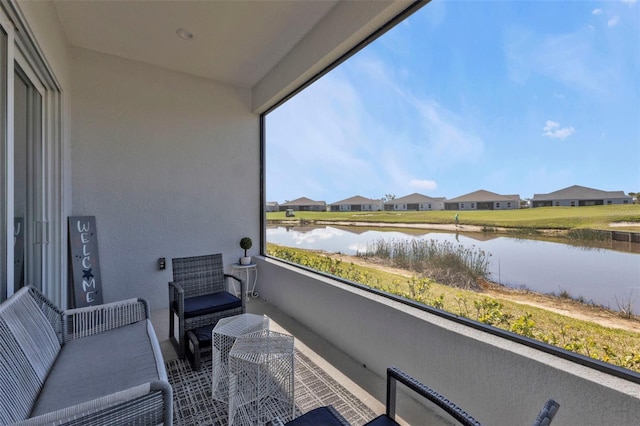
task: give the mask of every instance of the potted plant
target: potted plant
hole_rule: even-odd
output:
[[[249,265],[251,262],[251,257],[247,255],[247,250],[251,248],[252,246],[252,242],[251,238],[247,237],[243,237],[240,241],[240,246],[244,251],[244,256],[240,258],[240,264],[245,265]]]

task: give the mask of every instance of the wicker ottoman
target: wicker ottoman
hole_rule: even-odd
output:
[[[187,338],[187,342],[185,350],[185,354],[191,365],[194,371],[198,371],[201,366],[202,353],[210,353],[211,349],[211,344],[213,325],[204,326],[188,331],[186,336]]]

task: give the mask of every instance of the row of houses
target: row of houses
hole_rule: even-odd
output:
[[[337,212],[352,211],[420,211],[443,210],[502,210],[517,209],[521,207],[584,206],[624,204],[633,204],[633,198],[627,195],[622,191],[605,191],[576,185],[545,194],[535,194],[529,203],[522,201],[519,194],[503,195],[484,190],[479,190],[448,200],[444,197],[432,197],[416,193],[385,201],[381,199],[372,199],[357,195],[343,200],[328,204],[324,201],[315,201],[305,197],[279,204],[275,202],[268,202],[266,208],[267,212],[292,210],[297,211],[333,211]]]

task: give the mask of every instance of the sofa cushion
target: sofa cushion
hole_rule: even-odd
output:
[[[184,299],[184,318],[190,318],[231,309],[242,307],[242,300],[227,292],[220,292],[216,293],[188,298]]]
[[[68,342],[63,347],[56,362],[47,378],[39,398],[31,414],[31,417],[88,401],[142,384],[160,379],[148,330],[148,319],[126,326]]]

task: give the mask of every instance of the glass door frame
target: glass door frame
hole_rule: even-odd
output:
[[[38,153],[40,157],[38,182],[35,200],[37,214],[36,218],[40,244],[36,246],[42,260],[40,267],[42,291],[55,303],[63,309],[68,305],[67,237],[66,216],[69,200],[65,200],[65,137],[63,129],[63,95],[61,86],[46,59],[17,3],[2,1],[0,5],[0,27],[7,36],[6,69],[1,71],[6,73],[6,105],[0,111],[6,121],[5,131],[0,135],[0,148],[2,152],[0,171],[4,180],[2,184],[3,194],[1,228],[0,241],[6,253],[5,259],[0,259],[0,279],[6,280],[6,289],[0,288],[0,301],[14,294],[14,255],[13,251],[14,207],[14,140],[15,136],[14,119],[14,87],[16,75],[16,63],[34,84],[41,97],[41,102],[38,133],[42,142]]]
[[[46,219],[46,208],[44,194],[45,181],[44,152],[44,106],[45,88],[20,50],[18,48],[15,53],[14,76],[14,85],[19,78],[25,85],[27,89],[26,108],[26,165],[26,200],[24,220],[24,257],[23,268],[25,280],[23,285],[33,285],[42,291],[44,272],[44,266],[46,255],[45,246],[48,242],[48,223]],[[15,160],[16,130],[14,125],[14,162]],[[19,112],[14,109],[14,120]],[[13,292],[19,290],[14,285]]]

